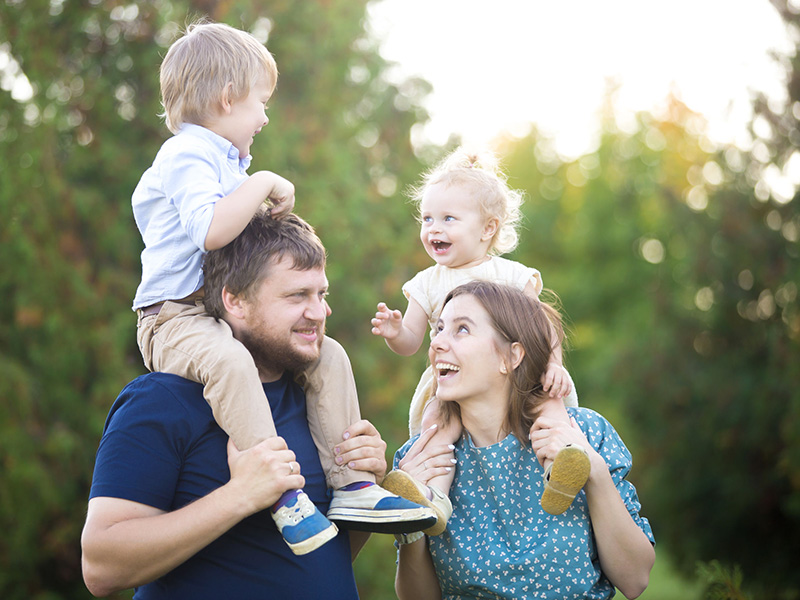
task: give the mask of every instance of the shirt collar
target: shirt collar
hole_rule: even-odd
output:
[[[245,157],[240,159],[238,150],[229,140],[202,126],[189,123],[184,123],[179,130],[178,135],[189,135],[201,138],[214,145],[228,160],[233,161],[239,165],[240,169],[245,170],[249,168],[252,158],[251,154]]]

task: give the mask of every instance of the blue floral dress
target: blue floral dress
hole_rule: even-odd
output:
[[[472,598],[601,599],[614,597],[615,589],[601,571],[584,491],[580,492],[569,509],[561,515],[551,515],[541,510],[540,499],[543,489],[543,470],[530,446],[524,446],[512,435],[493,445],[479,448],[474,446],[467,432],[456,444],[457,471],[450,495],[454,511],[442,536],[429,538],[428,544],[444,599],[451,600]],[[605,459],[617,488],[633,519],[654,544],[654,538],[648,520],[639,516],[640,504],[634,486],[625,479],[632,465],[631,455],[612,425],[597,412],[584,408],[568,408],[592,446]],[[417,438],[412,438],[395,455],[395,467]]]

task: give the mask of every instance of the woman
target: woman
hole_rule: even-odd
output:
[[[454,448],[458,468],[450,494],[453,512],[444,534],[434,538],[408,536],[400,541],[396,588],[399,599],[454,598],[612,598],[616,586],[627,598],[637,598],[646,588],[655,556],[650,524],[638,514],[640,507],[634,486],[624,479],[631,467],[631,456],[613,427],[600,414],[585,408],[565,408],[570,417],[563,422],[537,417],[537,405],[545,399],[539,382],[552,353],[563,337],[558,315],[547,306],[510,287],[486,282],[472,282],[456,288],[448,297],[429,350],[443,413],[460,416],[465,432]],[[544,486],[541,463],[569,444],[587,451],[591,467],[588,481],[569,509],[559,516],[545,513],[538,502]],[[451,465],[447,448],[426,448],[432,433],[427,431],[398,450],[395,465],[424,484]],[[418,490],[430,498],[426,484]]]

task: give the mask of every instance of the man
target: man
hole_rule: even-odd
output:
[[[341,534],[308,555],[295,556],[284,543],[267,509],[286,491],[301,488],[323,514],[328,510],[329,498],[319,457],[307,424],[305,395],[291,375],[316,361],[328,313],[324,249],[310,226],[294,215],[278,221],[262,215],[255,218],[235,242],[207,256],[205,288],[207,310],[222,317],[254,357],[270,404],[278,435],[240,453],[215,422],[201,385],[167,373],[152,373],[136,379],[123,390],[110,412],[98,452],[82,544],[84,580],[91,593],[100,596],[137,586],[136,599],[165,598],[358,598],[351,563],[370,534],[356,531]],[[374,426],[362,420],[349,427],[333,451],[341,463],[381,478],[385,472],[385,445]],[[413,505],[419,512],[415,530],[430,526],[436,518],[428,509]]]

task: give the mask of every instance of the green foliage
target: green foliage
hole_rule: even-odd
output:
[[[699,563],[697,567],[699,579],[706,584],[702,594],[703,600],[749,600],[750,596],[746,595],[742,590],[743,575],[738,565],[731,570],[715,560],[708,563]]]

